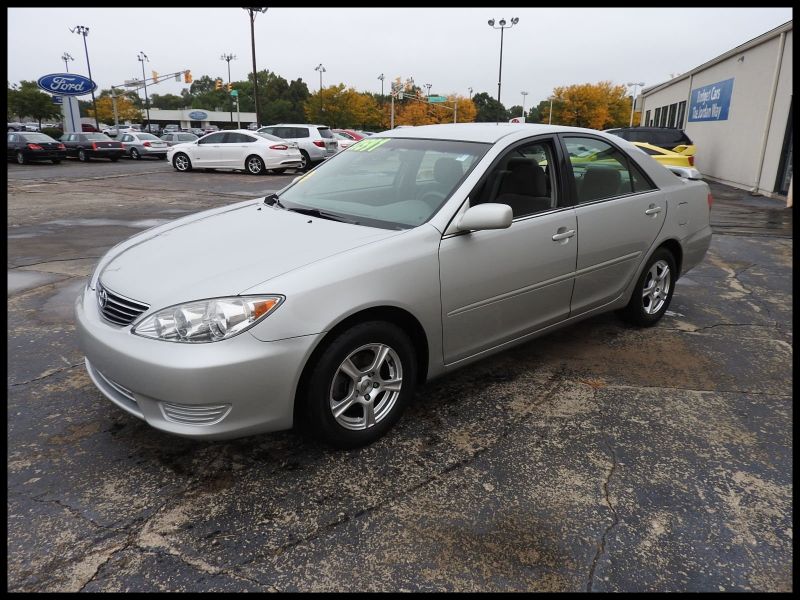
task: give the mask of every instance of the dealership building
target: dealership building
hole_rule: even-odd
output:
[[[791,205],[792,162],[792,20],[666,82],[644,89],[641,98],[641,125],[684,129],[696,146],[695,166],[706,178],[762,195],[784,199]]]
[[[241,123],[241,127],[245,128],[252,123],[256,123],[256,112],[239,112],[233,111],[231,121],[231,111],[212,111],[195,109],[173,110],[166,110],[150,108],[149,112],[152,123],[164,126],[168,124],[178,124],[182,128],[205,128],[210,125],[227,126],[232,122],[235,126]]]

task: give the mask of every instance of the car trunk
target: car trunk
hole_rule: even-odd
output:
[[[323,139],[325,145],[325,149],[327,154],[335,154],[338,150],[338,141],[334,136],[332,131],[327,127],[317,127],[318,130]]]

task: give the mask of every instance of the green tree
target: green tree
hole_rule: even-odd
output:
[[[37,120],[40,128],[43,119],[53,119],[59,117],[61,113],[60,107],[52,103],[52,96],[40,91],[36,82],[22,80],[18,86],[13,85],[8,88],[8,112],[17,115],[22,119],[29,117]]]
[[[185,98],[174,94],[153,94],[150,98],[151,107],[166,110],[180,110],[189,105],[185,104]]]
[[[477,111],[475,122],[504,122],[510,119],[509,113],[502,104],[485,92],[473,95],[472,100]]]

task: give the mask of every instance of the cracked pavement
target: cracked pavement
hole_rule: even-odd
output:
[[[8,590],[13,591],[792,591],[792,212],[777,202],[712,183],[714,239],[705,261],[678,282],[669,312],[655,328],[633,329],[611,314],[597,317],[503,353],[424,386],[398,426],[372,447],[336,452],[289,431],[218,443],[193,441],[161,434],[105,400],[88,379],[75,338],[71,306],[98,258],[111,246],[153,222],[280,189],[293,175],[257,178],[225,173],[175,174],[163,163],[82,164],[69,161],[58,167],[8,165]]]

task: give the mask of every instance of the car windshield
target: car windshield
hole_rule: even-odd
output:
[[[280,195],[280,201],[286,208],[315,209],[346,221],[383,228],[402,229],[418,226],[432,217],[489,148],[490,144],[460,141],[371,137],[354,144],[349,149],[324,163],[302,178]]]

